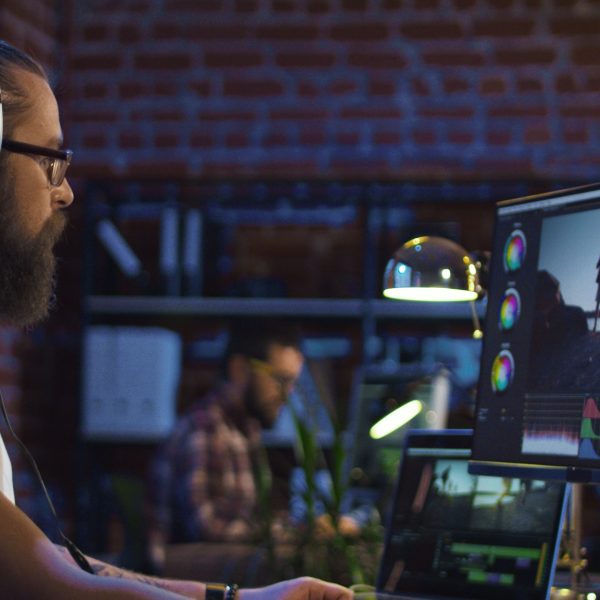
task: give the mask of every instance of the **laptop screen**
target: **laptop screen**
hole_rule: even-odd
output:
[[[534,600],[547,598],[557,554],[565,506],[566,485],[559,482],[471,475],[468,470],[471,441],[471,430],[446,430],[442,431],[415,431],[408,433],[387,527],[385,544],[377,584],[377,591],[392,594],[416,593],[445,598],[506,598]]]

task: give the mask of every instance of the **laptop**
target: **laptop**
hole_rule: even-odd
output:
[[[468,469],[472,430],[411,430],[406,437],[393,498],[390,507],[383,552],[376,584],[377,598],[397,600],[423,598],[436,600],[463,599],[543,600],[549,597],[559,548],[569,486],[563,482],[470,475]]]

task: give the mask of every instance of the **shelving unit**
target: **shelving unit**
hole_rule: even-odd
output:
[[[123,315],[234,316],[259,316],[343,318],[364,318],[370,316],[379,319],[398,319],[467,320],[471,318],[471,310],[468,305],[447,303],[439,304],[431,304],[415,302],[400,302],[389,300],[329,299],[283,299],[231,298],[221,297],[207,298],[199,297],[91,296],[86,299],[86,311],[93,316]],[[486,303],[484,299],[476,303],[478,316],[482,317],[485,313]]]

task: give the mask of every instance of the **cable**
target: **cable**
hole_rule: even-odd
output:
[[[56,511],[35,460],[23,442],[22,442],[13,429],[6,410],[3,396],[0,390],[0,407],[1,411],[10,433],[25,455],[31,466],[41,486],[52,514],[54,518],[57,531],[65,546],[79,567],[91,574],[95,574],[89,562],[83,553],[77,547],[62,531]]]

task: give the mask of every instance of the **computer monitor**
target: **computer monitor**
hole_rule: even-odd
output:
[[[478,474],[526,475],[542,479],[555,478],[577,482],[600,481],[600,320],[598,316],[600,297],[600,183],[501,202],[497,204],[480,375],[478,384],[475,426],[470,472]]]

